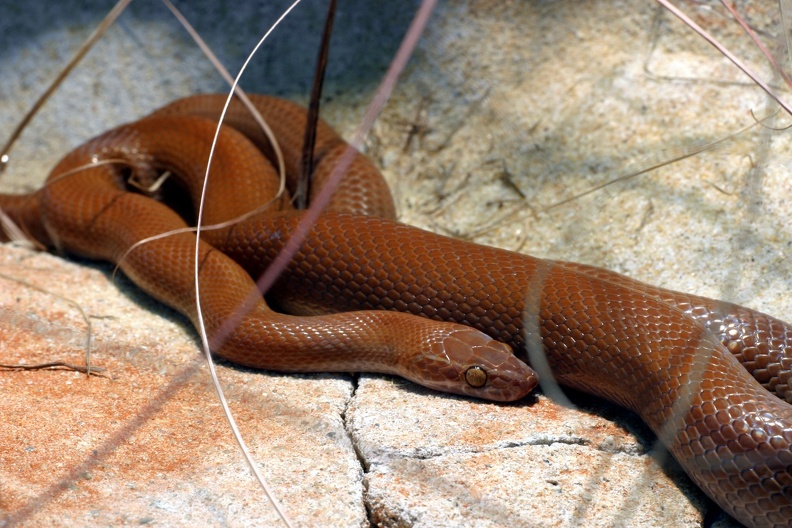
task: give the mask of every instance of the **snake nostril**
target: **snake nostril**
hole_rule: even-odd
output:
[[[473,387],[479,388],[485,385],[487,381],[488,376],[486,370],[479,366],[470,366],[465,372],[465,379],[468,384]]]

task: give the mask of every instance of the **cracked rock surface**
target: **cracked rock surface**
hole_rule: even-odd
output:
[[[441,3],[383,115],[368,138],[366,149],[391,182],[404,221],[432,230],[545,257],[597,264],[662,286],[738,302],[784,318],[792,317],[788,256],[791,246],[787,135],[756,127],[714,150],[547,210],[548,206],[740,130],[774,107],[724,60],[651,2],[547,2],[458,0]],[[655,436],[634,416],[599,400],[572,393],[566,406],[539,394],[512,405],[498,405],[438,394],[395,378],[364,375],[283,375],[219,365],[219,376],[254,459],[297,526],[681,526],[733,526],[655,446]],[[83,364],[87,325],[69,299],[85,310],[93,328],[93,364],[106,369],[105,378],[62,371],[0,371],[0,526],[276,526],[276,517],[245,465],[223,417],[193,330],[183,317],[142,295],[125,277],[112,278],[112,267],[0,245],[0,364],[57,362]],[[178,26],[157,3],[138,0],[76,70],[23,135],[0,182],[0,192],[23,192],[37,188],[63,153],[103,130],[136,118],[179,96],[224,88]],[[25,2],[24,9],[0,0],[0,55],[8,73],[0,78],[0,140],[105,13],[105,2]],[[341,3],[323,111],[327,120],[350,137],[418,2],[381,3],[357,0]],[[269,42],[244,87],[306,101],[318,27],[325,6],[306,6]],[[277,7],[195,1],[184,7],[188,17],[233,71],[273,18]],[[685,7],[749,62],[765,63],[713,4],[699,2]],[[766,35],[780,35],[775,6],[745,2],[751,23]]]

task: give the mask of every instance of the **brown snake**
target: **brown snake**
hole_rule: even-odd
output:
[[[294,231],[303,213],[282,209],[284,198],[265,211],[227,228],[205,231],[199,258],[202,305],[209,336],[225,335],[216,353],[244,365],[291,371],[371,371],[395,373],[437,389],[501,400],[520,398],[537,384],[531,371],[509,353],[512,348],[522,359],[541,351],[559,383],[594,394],[635,411],[649,424],[694,481],[727,512],[748,526],[792,526],[792,416],[788,344],[792,343],[792,327],[769,316],[739,306],[655,288],[600,268],[544,260],[448,238],[392,221],[394,206],[381,176],[365,157],[357,155],[339,190],[267,297],[287,316],[269,309],[259,297],[246,315],[237,316],[254,286],[250,276],[258,276],[270,265]],[[141,288],[195,320],[193,273],[194,234],[182,233],[131,247],[141,240],[186,225],[175,211],[126,187],[130,176],[148,183],[166,169],[174,175],[160,197],[184,212],[191,208],[177,197],[185,188],[195,201],[222,97],[198,96],[175,102],[145,119],[107,132],[67,155],[51,173],[48,185],[30,196],[0,196],[0,206],[36,240],[75,254],[116,262]],[[252,143],[236,131],[226,127],[221,135],[209,185],[205,224],[228,221],[270,200],[274,194],[273,171]],[[253,100],[277,135],[284,151],[290,180],[297,172],[306,113],[289,102],[257,95]],[[319,189],[346,146],[327,125],[319,126],[314,189]],[[242,106],[234,102],[227,122],[268,153],[271,149]],[[127,160],[123,164],[92,166],[59,179],[65,172],[107,158]]]

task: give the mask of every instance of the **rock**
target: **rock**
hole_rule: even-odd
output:
[[[394,187],[403,220],[424,228],[547,257],[601,265],[662,286],[734,301],[783,317],[792,311],[787,261],[790,213],[786,136],[755,126],[714,151],[630,179],[548,210],[549,206],[729,135],[773,112],[764,95],[707,45],[651,3],[475,1],[442,2],[366,147]],[[517,404],[497,405],[432,393],[399,379],[379,376],[289,375],[252,371],[221,363],[218,372],[251,453],[297,526],[700,526],[715,509],[672,462],[653,457],[654,436],[633,416],[601,401],[574,394],[572,410],[539,395]],[[142,295],[123,277],[112,278],[112,267],[2,245],[0,271],[76,302],[88,315],[94,330],[92,364],[106,368],[106,379],[67,371],[1,371],[0,511],[6,525],[68,525],[273,526],[277,520],[242,458],[223,418],[192,328],[181,316]],[[0,191],[21,192],[37,188],[61,156],[96,133],[138,117],[176,97],[224,88],[166,11],[135,3],[72,75],[20,139]],[[0,55],[8,73],[0,78],[0,135],[2,139],[104,13],[105,4],[66,1],[5,10],[0,25]],[[418,2],[375,3],[347,2],[338,18],[324,112],[327,120],[350,137]],[[71,304],[5,277],[0,280],[0,363],[83,362],[87,326]],[[305,101],[315,52],[314,40],[324,8],[301,6],[287,26],[274,34],[244,87]],[[215,2],[191,2],[186,13],[233,71],[276,13],[254,4],[220,10]],[[750,43],[716,12],[702,7],[695,16],[745,58],[764,64]],[[768,33],[782,35],[768,6],[746,2],[753,24]]]

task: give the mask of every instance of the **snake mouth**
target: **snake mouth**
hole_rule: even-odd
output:
[[[533,370],[515,356],[510,347],[473,328],[460,325],[453,325],[443,339],[434,343],[430,350],[414,357],[407,372],[401,374],[409,379],[427,387],[445,392],[500,402],[509,402],[519,400],[534,390],[538,383],[538,379]]]
[[[429,381],[425,380],[415,380],[420,384],[438,391],[503,403],[518,401],[532,392],[538,386],[538,379],[532,370],[526,374],[517,363],[518,370],[515,370],[511,364],[506,369],[496,367],[488,368],[477,365],[471,365],[467,369],[459,370],[454,369],[457,375],[454,379],[445,379]],[[469,378],[471,371],[475,371],[477,376],[487,377],[485,383],[478,387],[470,384]],[[521,363],[515,357],[515,362]]]
[[[533,370],[515,356],[511,355],[502,363],[497,365],[493,364],[487,366],[475,365],[470,367],[462,373],[468,386],[467,395],[499,402],[510,402],[520,400],[532,392],[538,386],[538,378]],[[486,374],[486,384],[476,385],[482,378]],[[496,341],[496,345],[508,347]]]
[[[501,368],[488,371],[488,384],[485,398],[495,401],[502,402],[511,402],[519,400],[531,393],[538,386],[538,379],[534,372],[517,358],[514,358],[514,364],[510,364],[506,369]],[[478,394],[471,394],[477,397]]]
[[[466,394],[495,401],[506,402],[519,400],[534,390],[538,383],[538,379],[534,371],[514,355],[510,347],[472,328],[465,328],[453,336],[471,349],[467,368],[461,370],[460,374],[466,385]],[[450,353],[461,354],[459,350],[454,350],[455,343],[451,343],[448,348]]]

